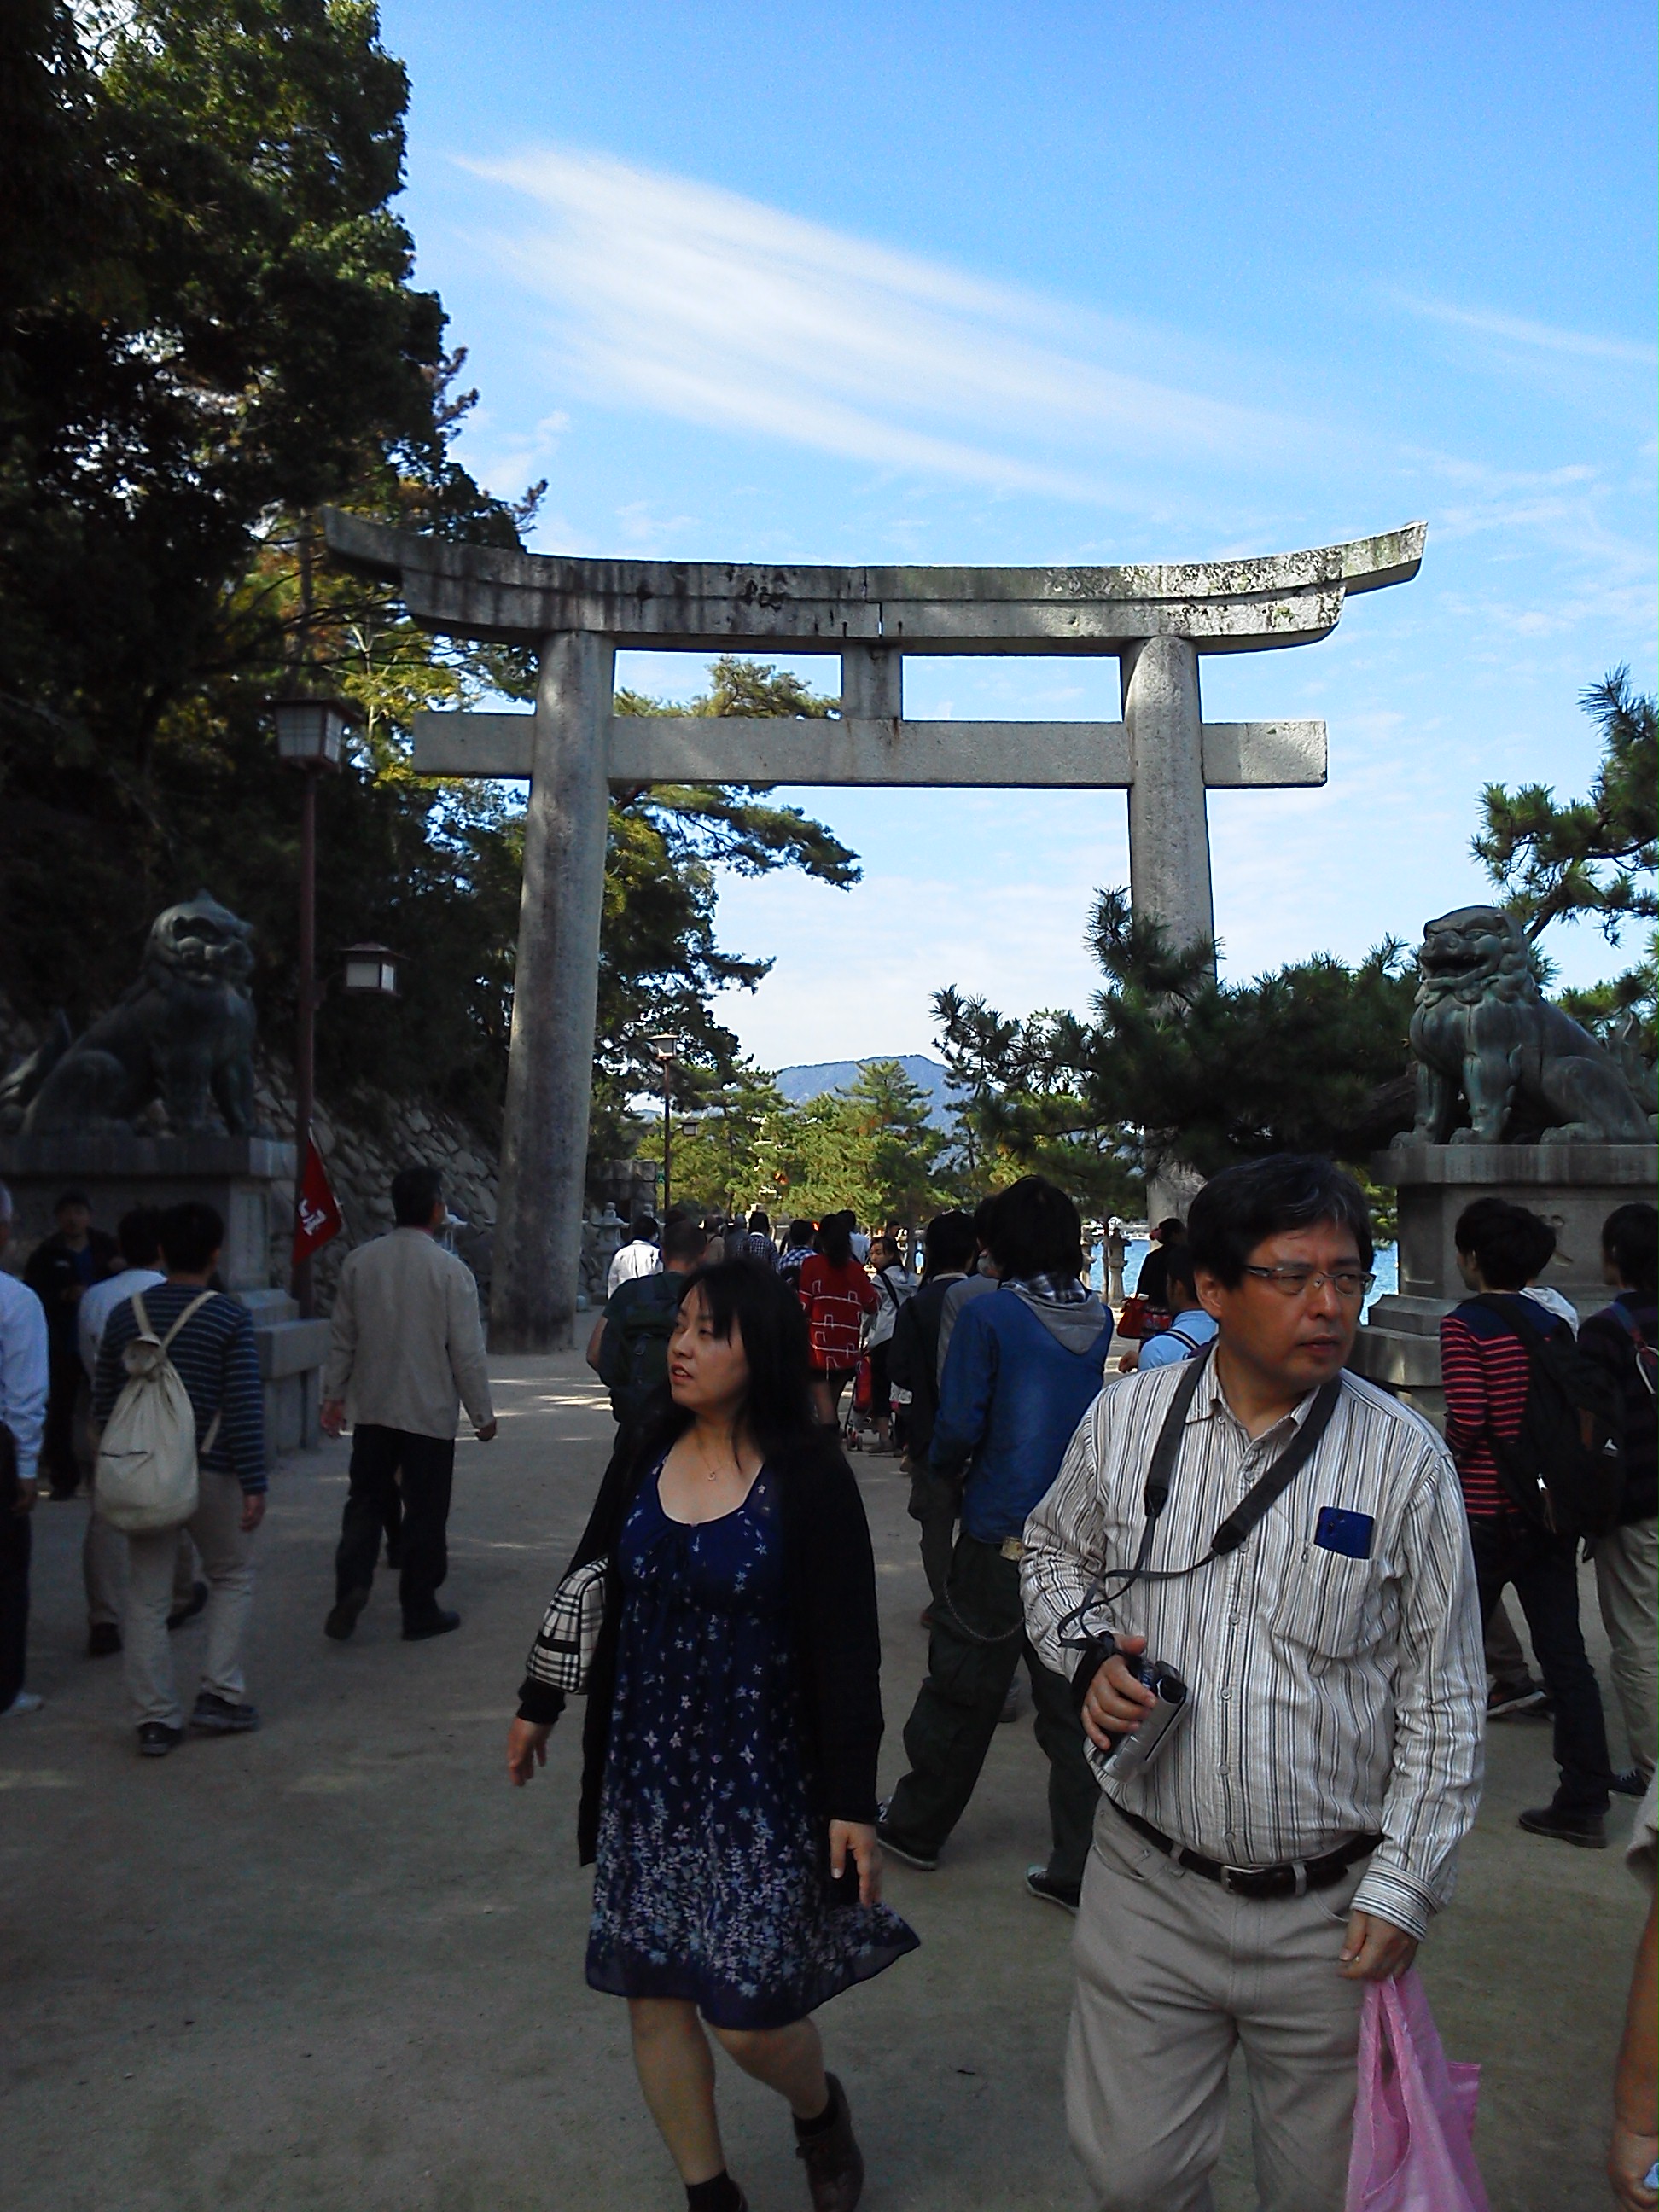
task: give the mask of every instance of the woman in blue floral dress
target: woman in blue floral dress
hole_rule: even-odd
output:
[[[771,1273],[739,1260],[690,1277],[669,1352],[669,1397],[635,1451],[612,1462],[574,1565],[607,1561],[605,1622],[588,1690],[580,1845],[598,1863],[586,1972],[591,1986],[626,1996],[641,2085],[685,2185],[690,2212],[741,2212],[746,2200],[727,2172],[717,2122],[708,2027],[739,2065],[787,2098],[814,2212],[852,2212],[864,2172],[841,2083],[826,2071],[813,2011],[830,1996],[882,1971],[918,1939],[881,1901],[874,1772],[882,1727],[873,1562],[860,1498],[835,1440],[812,1420],[805,1326],[796,1298]],[[532,1680],[525,1684],[508,1751],[513,1780],[530,1779],[563,1699]]]

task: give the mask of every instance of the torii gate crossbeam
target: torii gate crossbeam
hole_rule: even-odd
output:
[[[1334,629],[1347,595],[1409,580],[1421,565],[1422,524],[1349,544],[1262,558],[1192,563],[1025,568],[769,567],[592,559],[520,553],[422,537],[332,510],[325,517],[329,551],[343,565],[394,581],[412,618],[434,631],[533,647],[540,662],[535,713],[417,715],[413,766],[427,775],[529,778],[525,861],[492,1299],[491,1346],[504,1352],[556,1349],[570,1341],[579,1275],[609,786],[692,782],[1127,788],[1133,900],[1181,943],[1213,936],[1206,788],[1319,785],[1326,780],[1326,727],[1316,720],[1206,725],[1200,700],[1199,656],[1314,643]],[[830,720],[616,716],[611,708],[617,648],[837,655],[842,717]],[[903,653],[1112,656],[1121,662],[1121,723],[916,721],[902,711]]]

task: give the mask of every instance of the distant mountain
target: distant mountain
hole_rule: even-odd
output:
[[[856,1079],[861,1068],[879,1059],[893,1058],[931,1101],[930,1122],[940,1130],[950,1125],[950,1086],[945,1067],[923,1055],[872,1055],[864,1061],[846,1061],[795,1066],[779,1070],[775,1079],[778,1089],[789,1103],[801,1103],[825,1093],[847,1090]]]

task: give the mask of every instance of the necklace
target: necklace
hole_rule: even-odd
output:
[[[694,1438],[699,1458],[702,1462],[707,1480],[712,1483],[719,1480],[725,1469],[720,1466],[710,1464],[700,1435],[696,1435]],[[733,1472],[741,1474],[741,1468],[733,1448]]]

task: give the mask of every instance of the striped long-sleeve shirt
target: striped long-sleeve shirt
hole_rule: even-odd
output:
[[[212,1449],[200,1455],[203,1469],[235,1474],[245,1494],[266,1491],[264,1395],[251,1316],[246,1308],[227,1294],[215,1293],[175,1337],[168,1355],[190,1398],[197,1419],[198,1447],[217,1415],[221,1423]],[[100,1426],[106,1423],[126,1377],[120,1354],[138,1331],[131,1298],[115,1307],[102,1333],[94,1385],[94,1419]],[[167,1282],[141,1293],[152,1328],[163,1337],[190,1303],[202,1294],[199,1285]]]
[[[1474,1817],[1481,1778],[1486,1691],[1479,1613],[1466,1519],[1452,1462],[1426,1421],[1351,1374],[1344,1374],[1337,1407],[1311,1458],[1238,1549],[1181,1580],[1139,1583],[1115,1603],[1092,1608],[1086,1629],[1146,1635],[1148,1655],[1176,1667],[1191,1686],[1191,1709],[1149,1771],[1103,1784],[1112,1796],[1182,1844],[1228,1865],[1249,1869],[1313,1858],[1364,1832],[1382,1834],[1353,1902],[1419,1936],[1453,1890],[1456,1848]],[[1079,1426],[1055,1483],[1026,1523],[1023,1585],[1028,1632],[1047,1665],[1072,1675],[1082,1656],[1059,1638],[1102,1565],[1130,1568],[1141,1540],[1145,1478],[1164,1414],[1191,1369],[1184,1364],[1126,1377],[1105,1389]],[[1287,1444],[1313,1398],[1252,1442],[1227,1405],[1211,1357],[1192,1399],[1148,1566],[1180,1567],[1203,1556],[1217,1528]]]
[[[1506,1503],[1491,1441],[1492,1433],[1505,1440],[1519,1435],[1528,1392],[1530,1366],[1520,1337],[1495,1311],[1472,1299],[1442,1318],[1440,1328],[1442,1376],[1446,1403],[1446,1440],[1457,1468],[1468,1513],[1475,1517],[1496,1517]],[[1549,1328],[1549,1316],[1540,1313],[1539,1328]]]

